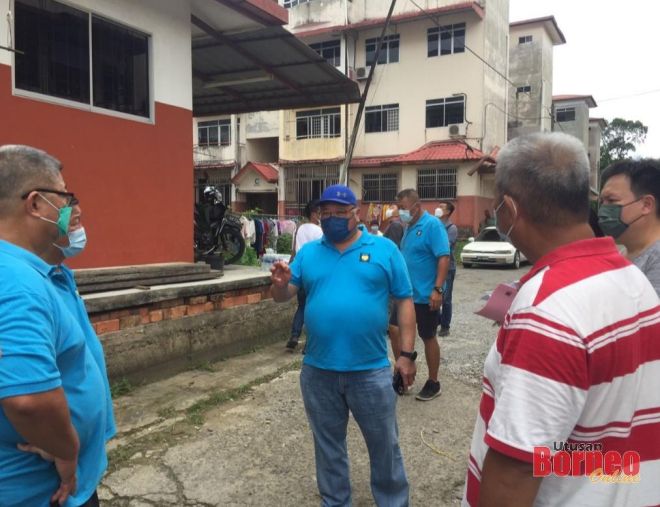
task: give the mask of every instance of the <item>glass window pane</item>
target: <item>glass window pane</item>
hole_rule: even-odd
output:
[[[24,52],[15,54],[15,83],[18,88],[85,103],[89,103],[90,98],[89,81],[89,35],[88,14],[50,0],[16,0],[15,7],[16,48]]]
[[[436,105],[431,107],[427,106],[426,113],[426,127],[429,128],[444,126],[444,105]]]
[[[440,54],[442,55],[451,54],[451,32],[445,30],[440,33]]]
[[[445,116],[445,125],[453,124],[458,123],[463,123],[464,119],[464,103],[463,102],[459,103],[450,103],[446,105]]]
[[[148,37],[144,35],[93,15],[92,26],[92,47],[94,102],[95,106],[145,117],[150,117],[148,45]]]
[[[459,29],[454,31],[454,53],[461,53],[465,51],[465,29]]]
[[[395,63],[399,61],[399,41],[398,39],[389,43],[389,63]]]
[[[430,57],[438,55],[438,33],[428,34],[427,41],[427,55]]]
[[[309,133],[308,128],[308,120],[305,118],[298,118],[296,122],[296,136],[298,139],[307,138]]]
[[[367,133],[380,132],[381,118],[380,120],[381,115],[380,111],[372,111],[370,112],[366,112],[365,117],[365,132]]]

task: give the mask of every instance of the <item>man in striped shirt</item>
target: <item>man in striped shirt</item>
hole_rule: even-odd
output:
[[[499,154],[496,175],[496,225],[534,265],[520,281],[520,287],[485,363],[482,397],[470,453],[463,505],[478,506],[641,506],[660,505],[660,305],[657,294],[640,270],[619,254],[611,238],[594,238],[588,223],[589,165],[582,143],[569,135],[556,133],[525,136],[514,139]],[[580,461],[579,449],[594,450],[615,460],[628,452],[640,466],[635,475],[624,475],[610,460],[600,472]],[[547,448],[556,461],[540,455],[539,448]],[[560,449],[569,449],[561,457]]]

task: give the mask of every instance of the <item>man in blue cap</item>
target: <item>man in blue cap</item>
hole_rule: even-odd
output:
[[[303,400],[315,443],[317,481],[323,505],[351,505],[351,493],[346,439],[349,410],[361,429],[370,456],[372,493],[377,505],[408,506],[409,488],[399,444],[396,416],[396,394],[392,387],[392,374],[387,354],[388,303],[391,296],[396,300],[402,339],[402,352],[395,365],[406,389],[412,384],[416,372],[413,353],[415,320],[411,286],[403,257],[393,242],[371,234],[358,224],[356,196],[347,186],[333,184],[324,191],[320,201],[323,238],[306,244],[299,252],[291,266],[277,262],[272,269],[272,291],[275,301],[284,302],[294,297],[299,289],[304,289],[307,295],[305,314],[308,338],[300,380]]]

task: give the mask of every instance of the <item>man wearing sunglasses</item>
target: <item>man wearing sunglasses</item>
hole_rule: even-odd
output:
[[[107,465],[104,430],[107,419],[107,405],[99,402],[106,395],[102,374],[87,344],[84,332],[53,284],[52,277],[60,269],[47,263],[54,244],[66,237],[77,199],[65,186],[59,161],[42,151],[26,146],[1,146],[0,151],[0,408],[0,505],[48,506],[53,504],[74,507],[98,505],[95,490]]]

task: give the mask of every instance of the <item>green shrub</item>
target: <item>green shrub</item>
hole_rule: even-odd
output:
[[[283,234],[278,237],[276,246],[276,250],[278,254],[290,254],[292,250],[292,239],[293,239],[291,234]]]
[[[260,266],[260,262],[257,255],[255,249],[247,245],[245,251],[238,263],[239,265],[248,266],[256,266],[256,267]]]

